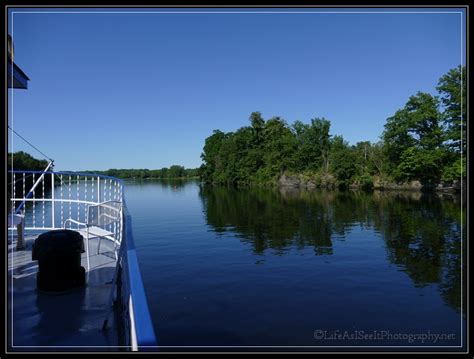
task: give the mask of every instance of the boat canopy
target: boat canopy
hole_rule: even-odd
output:
[[[28,83],[29,79],[25,73],[15,64],[13,59],[14,55],[13,46],[13,41],[10,35],[8,35],[8,67],[7,65],[8,71],[8,88],[12,88],[27,89],[28,87]]]

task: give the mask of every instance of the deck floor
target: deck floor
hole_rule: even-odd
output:
[[[63,294],[56,294],[41,292],[36,289],[36,276],[38,269],[38,261],[32,261],[32,246],[37,235],[25,236],[26,250],[16,251],[16,238],[9,233],[8,244],[8,344],[10,351],[117,351],[119,346],[117,323],[114,313],[110,314],[108,331],[101,330],[104,319],[108,308],[107,304],[111,289],[116,262],[113,249],[113,244],[107,240],[101,240],[101,253],[96,255],[98,239],[90,239],[90,259],[91,267],[86,276],[87,285],[83,288],[78,288]],[[82,256],[82,266],[87,269],[85,252]]]

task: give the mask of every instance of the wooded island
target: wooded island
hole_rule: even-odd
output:
[[[313,118],[308,125],[298,120],[290,126],[281,117],[273,117],[265,121],[260,112],[253,112],[250,116],[250,126],[241,127],[237,131],[225,133],[217,129],[205,141],[200,172],[202,180],[209,183],[246,185],[251,184],[275,184],[314,187],[335,187],[344,188],[355,186],[366,189],[377,187],[389,187],[388,184],[407,184],[416,181],[422,188],[433,188],[441,184],[450,185],[458,183],[466,175],[466,69],[460,67],[451,70],[439,79],[436,96],[420,92],[410,97],[405,106],[387,119],[380,141],[376,143],[364,141],[351,146],[341,135],[330,136],[330,121],[323,118]]]

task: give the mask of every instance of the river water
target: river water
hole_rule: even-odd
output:
[[[126,181],[126,199],[132,218],[138,256],[159,345],[170,350],[224,350],[228,348],[247,350],[384,350],[458,350],[465,345],[466,288],[462,284],[466,262],[466,212],[457,196],[424,195],[420,193],[311,191],[284,189],[205,187],[194,181],[149,181]]]

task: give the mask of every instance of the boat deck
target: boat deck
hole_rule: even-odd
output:
[[[112,285],[116,262],[112,242],[105,240],[101,240],[101,253],[96,255],[98,239],[90,239],[90,270],[86,275],[87,285],[83,288],[78,288],[62,294],[54,294],[42,292],[36,289],[36,276],[38,269],[38,262],[32,260],[32,246],[37,235],[25,236],[26,250],[16,251],[16,238],[10,234],[8,240],[8,322],[10,333],[8,340],[8,346],[10,351],[103,351],[116,350],[119,345],[119,333],[116,316],[113,311],[109,318],[108,330],[102,332],[102,325],[108,309],[108,301]],[[87,269],[85,253],[82,253],[82,265]]]

